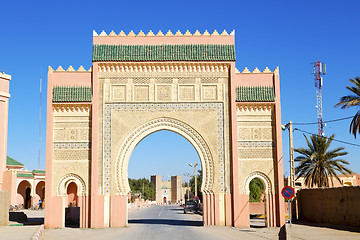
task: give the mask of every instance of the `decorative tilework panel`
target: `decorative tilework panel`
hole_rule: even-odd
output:
[[[53,157],[54,161],[59,160],[89,160],[91,155],[91,151],[87,150],[75,149],[69,150],[65,149],[61,149],[59,150],[54,150],[53,155]]]
[[[158,85],[156,86],[157,94],[157,100],[160,101],[171,101],[172,99],[172,86],[170,85]]]
[[[206,85],[202,86],[202,99],[205,101],[209,100],[209,101],[213,100],[217,100],[217,86],[215,85]]]
[[[195,99],[195,86],[193,85],[180,85],[179,88],[179,100],[182,101],[194,101]]]
[[[91,147],[91,143],[89,142],[54,142],[53,147],[54,150],[67,149],[90,149]]]
[[[115,100],[122,101],[126,101],[126,85],[113,85],[111,86],[112,98]]]
[[[220,188],[220,192],[225,192],[224,178],[224,133],[224,112],[223,103],[176,103],[172,104],[168,103],[162,104],[105,104],[104,115],[104,150],[103,154],[104,164],[104,194],[110,194],[111,174],[111,130],[111,110],[114,109],[127,111],[140,110],[148,111],[149,110],[163,110],[167,111],[178,110],[192,111],[196,110],[217,109],[218,123],[218,158],[219,166]]]
[[[134,88],[134,100],[137,101],[148,101],[149,99],[149,86],[147,85],[135,85]]]

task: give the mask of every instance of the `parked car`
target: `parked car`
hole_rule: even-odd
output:
[[[192,201],[189,201],[185,203],[184,208],[184,212],[185,214],[189,212],[192,212],[197,213],[198,211],[198,206],[196,202]]]

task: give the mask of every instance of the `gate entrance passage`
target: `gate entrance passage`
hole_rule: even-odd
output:
[[[267,68],[262,72],[257,68],[251,73],[246,67],[241,74],[235,67],[235,36],[224,31],[220,36],[217,31],[210,35],[206,30],[202,35],[197,30],[193,35],[187,31],[183,36],[179,31],[174,35],[169,31],[165,36],[160,32],[155,36],[151,31],[147,36],[141,31],[138,36],[132,32],[127,36],[122,32],[118,35],[112,32],[108,35],[104,32],[99,35],[94,31],[92,65],[88,71],[81,67],[76,71],[71,65],[66,71],[61,67],[54,71],[50,66],[48,71],[46,189],[47,205],[45,215],[45,227],[50,228],[64,227],[64,212],[66,201],[66,183],[71,180],[76,183],[80,210],[80,227],[85,228],[121,227],[127,225],[127,203],[130,190],[127,171],[130,155],[137,144],[146,136],[156,131],[167,130],[177,133],[186,138],[198,152],[202,167],[203,224],[242,227],[249,227],[249,181],[254,175],[266,180],[267,220],[269,226],[282,226],[284,222],[283,204],[280,193],[283,183],[279,73],[278,69],[271,71]]]

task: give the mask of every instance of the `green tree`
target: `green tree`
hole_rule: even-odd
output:
[[[261,197],[264,193],[264,185],[262,181],[258,178],[255,178],[251,180],[249,186],[250,191],[249,200],[251,202],[259,202],[261,201]]]
[[[197,179],[197,193],[200,200],[202,203],[202,194],[201,190],[202,178],[202,170],[198,170]],[[190,197],[192,192],[193,193],[193,197],[196,197],[194,196],[195,192],[195,180],[194,175],[190,180],[190,188],[191,190]],[[193,200],[193,199],[194,198],[190,199]]]
[[[153,185],[149,180],[145,178],[137,179],[133,179],[129,178],[129,183],[131,191],[131,192],[136,193],[142,193],[142,198],[146,200],[152,200],[155,195],[155,193]]]
[[[360,77],[356,77],[353,79],[348,80],[356,86],[346,86],[346,88],[352,92],[350,93],[352,94],[341,97],[340,101],[334,106],[341,106],[341,109],[347,109],[347,108],[355,106],[359,108],[360,106]],[[352,120],[350,124],[350,127],[349,132],[354,135],[355,139],[357,133],[360,133],[360,109],[355,115]]]
[[[333,140],[335,135],[329,137],[323,137],[319,135],[312,135],[310,138],[311,142],[304,134],[308,147],[309,148],[303,148],[293,149],[297,152],[301,154],[301,155],[295,158],[295,161],[300,163],[295,169],[295,173],[299,176],[296,178],[303,177],[307,186],[312,187],[316,186],[321,187],[329,187],[329,177],[331,180],[332,185],[333,183],[333,178],[334,178],[341,182],[337,174],[338,172],[346,175],[352,172],[344,166],[350,164],[345,160],[337,158],[348,154],[344,151],[344,147],[339,147],[333,150],[329,150],[330,145]]]

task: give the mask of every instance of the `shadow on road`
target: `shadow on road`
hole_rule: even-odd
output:
[[[312,223],[304,221],[301,221],[297,220],[299,221],[294,221],[294,224],[307,226],[318,227],[327,228],[331,229],[342,230],[352,232],[360,233],[360,227],[351,226],[335,225],[324,223]]]
[[[24,225],[39,225],[44,224],[44,218],[42,217],[27,217],[27,215],[23,212],[9,212],[9,221],[12,222],[22,223]]]
[[[182,220],[164,219],[133,219],[128,221],[130,225],[131,224],[145,224],[164,225],[168,225],[187,226],[203,226],[203,222],[201,221]]]

